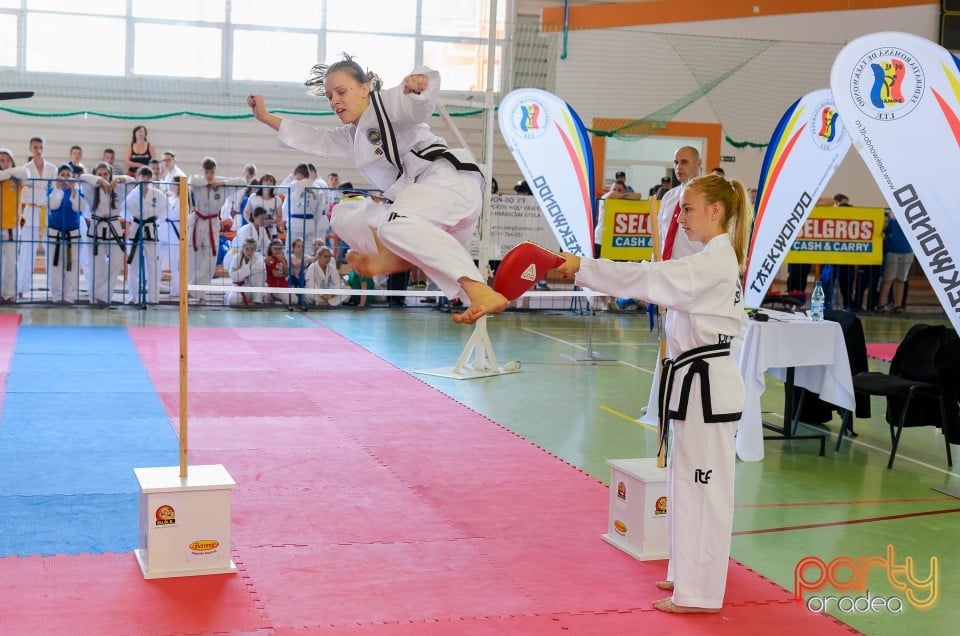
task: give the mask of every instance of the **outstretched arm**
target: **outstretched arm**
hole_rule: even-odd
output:
[[[275,130],[279,131],[280,126],[283,121],[283,119],[268,112],[265,106],[263,95],[257,94],[252,94],[247,97],[247,104],[252,109],[254,117],[258,120],[266,124]]]

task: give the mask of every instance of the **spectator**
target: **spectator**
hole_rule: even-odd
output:
[[[338,173],[332,172],[327,175],[327,186],[331,189],[327,195],[331,205],[339,201],[342,195],[341,191],[339,189],[342,187],[340,181]]]
[[[223,198],[223,186],[236,186],[245,185],[244,178],[221,178],[216,175],[217,163],[212,157],[205,157],[201,164],[202,172],[190,178],[189,184],[193,190],[193,208],[188,215],[188,280],[191,285],[210,285],[214,274],[217,260],[219,228],[214,223],[218,221]],[[206,303],[206,293],[195,296],[201,304]]]
[[[649,191],[649,198],[654,199],[661,199],[665,193],[674,187],[672,178],[667,176],[668,177],[662,177],[660,184],[652,187]]]
[[[375,283],[372,277],[361,276],[355,270],[351,269],[348,275],[347,282],[349,288],[361,290],[370,290],[375,288]],[[372,304],[373,298],[371,295],[359,295],[352,296],[344,304],[357,306],[364,309],[368,307]]]
[[[6,148],[0,148],[0,302],[8,303],[16,301],[16,272],[17,250],[16,234],[19,229],[20,211],[20,196],[21,182],[29,176],[24,167],[16,167],[13,152]]]
[[[287,232],[287,243],[290,244],[295,238],[299,238],[307,245],[312,245],[315,239],[325,237],[329,226],[329,220],[324,213],[327,207],[327,191],[315,188],[309,176],[309,169],[307,164],[300,164],[294,169],[293,176],[294,180],[291,185],[289,195],[285,203],[285,215],[288,221]]]
[[[260,180],[260,186],[249,195],[243,208],[242,221],[244,225],[250,222],[252,211],[258,207],[262,207],[267,212],[264,221],[264,226],[272,238],[278,237],[283,218],[283,201],[276,189],[276,180],[274,175],[267,173]]]
[[[332,250],[323,244],[319,248],[316,261],[310,265],[306,272],[306,287],[312,289],[343,289],[343,280],[332,257]],[[333,294],[321,294],[319,295],[312,295],[308,297],[310,303],[319,306],[326,306],[330,307],[339,306],[345,299],[345,295]]]
[[[885,212],[884,243],[884,257],[882,281],[879,296],[879,305],[876,310],[884,314],[889,311],[888,299],[892,288],[893,296],[892,301],[894,313],[902,313],[904,309],[904,298],[906,283],[914,257],[911,246],[891,209],[886,207]]]
[[[82,162],[82,157],[83,153],[82,148],[78,145],[72,145],[70,151],[70,158],[68,162],[75,174],[77,167],[81,168],[81,175],[85,172]]]
[[[169,292],[171,300],[178,299],[180,291],[180,257],[181,215],[179,182],[175,178],[168,183],[162,183],[159,188],[166,193],[168,205],[167,216],[159,226],[160,270],[170,270],[170,281]]]
[[[168,150],[161,153],[161,170],[159,180],[166,183],[161,184],[161,189],[170,194],[173,187],[171,184],[177,181],[181,177],[186,177],[185,173],[177,166],[174,152]]]
[[[147,128],[141,124],[133,128],[131,144],[127,148],[125,160],[128,176],[136,178],[137,174],[137,170],[141,167],[149,167],[150,160],[156,155],[156,151],[152,143],[150,143],[147,137]]]
[[[82,206],[82,199],[72,180],[72,168],[68,163],[64,163],[57,169],[57,180],[48,193],[48,203],[49,207],[47,241],[44,247],[47,257],[48,286],[51,300],[59,304],[75,303],[78,299],[79,281],[79,265],[76,248],[79,240],[79,219]]]
[[[124,214],[130,234],[130,251],[127,258],[128,272],[128,303],[134,304],[144,301],[148,304],[159,304],[160,269],[157,248],[158,233],[157,224],[166,218],[168,211],[168,200],[166,195],[151,183],[154,175],[150,167],[140,167],[137,176],[138,186],[129,192],[125,200]]]
[[[289,274],[289,268],[287,260],[284,254],[284,244],[278,239],[273,239],[270,243],[269,248],[269,252],[264,259],[264,263],[266,274],[266,286],[274,288],[289,288],[288,278]],[[269,302],[273,301],[288,302],[288,295],[268,294],[264,301]]]
[[[624,185],[625,191],[627,193],[633,193],[634,191],[626,182],[626,175],[624,171],[616,171],[615,174],[615,180],[621,181]]]
[[[255,241],[257,252],[265,257],[268,255],[270,246],[272,240],[269,232],[265,227],[267,216],[267,212],[262,206],[258,206],[253,210],[251,222],[241,228],[235,238],[235,247],[234,251],[239,251],[239,246],[242,246],[247,240],[252,239]]]
[[[303,288],[305,285],[305,273],[310,263],[304,254],[303,243],[301,239],[295,239],[291,245],[289,282],[291,287],[298,288]],[[302,301],[302,295],[298,299]]]
[[[47,194],[49,185],[58,176],[58,168],[43,157],[45,140],[38,136],[30,139],[29,148],[32,158],[24,166],[28,174],[21,194],[22,216],[19,237],[19,252],[17,268],[17,289],[21,299],[32,290],[34,268],[37,249],[41,241],[41,230],[45,223],[48,210]],[[44,182],[30,180],[49,180]]]
[[[491,177],[491,195],[495,196],[499,196],[499,188],[498,183],[495,177]]]
[[[265,280],[265,270],[264,259],[256,250],[256,242],[251,239],[245,242],[238,253],[231,253],[226,264],[232,283],[236,287],[263,287]],[[240,305],[247,306],[261,303],[261,295],[258,293],[239,291],[234,290],[226,293],[224,297],[224,304],[233,306]]]
[[[626,192],[624,183],[619,180],[615,180],[610,186],[609,190],[603,194],[598,203],[598,213],[594,233],[594,238],[595,258],[600,258],[602,234],[605,221],[604,210],[605,200],[609,198],[622,198],[622,195]]]
[[[711,174],[725,178],[725,170],[719,166],[712,169],[711,168],[710,174]]]
[[[532,195],[532,191],[530,189],[528,183],[524,180],[520,180],[522,181],[518,181],[514,188],[515,193],[519,195]]]
[[[102,153],[102,161],[110,165],[114,173],[117,174],[116,165],[116,158],[115,151],[111,148],[105,148]]]
[[[89,211],[90,217],[87,223],[87,236],[92,239],[92,261],[87,274],[93,303],[99,305],[110,305],[114,285],[118,277],[122,273],[124,260],[126,255],[123,228],[121,222],[121,199],[117,189],[122,182],[131,181],[126,175],[114,175],[111,164],[101,161],[94,166],[92,174],[81,177],[82,181],[92,189],[92,193],[89,197]]]

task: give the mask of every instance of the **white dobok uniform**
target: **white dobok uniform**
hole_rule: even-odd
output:
[[[215,188],[207,183],[201,174],[190,178],[189,183],[193,191],[193,207],[188,216],[188,283],[198,285],[210,285],[215,271],[219,244],[220,229],[219,225],[220,211],[225,199],[230,193],[230,188],[221,186]],[[242,186],[246,184],[244,178],[232,178],[222,179],[218,177],[216,181],[221,181],[227,186]],[[198,298],[205,298],[206,294],[199,294]]]
[[[660,203],[658,215],[660,242],[663,250],[666,245],[666,238],[672,218],[677,210],[685,184],[681,184],[666,192]],[[648,400],[647,409],[639,421],[652,425],[656,425],[659,417],[658,392],[660,373],[660,365],[655,363],[652,387]],[[703,244],[690,240],[682,230],[678,227],[675,238],[671,260],[698,253],[703,249]]]
[[[266,282],[266,273],[264,260],[262,255],[255,252],[250,260],[244,260],[242,253],[231,253],[225,258],[225,266],[229,273],[234,289],[224,294],[224,304],[244,306],[261,302],[262,294],[258,293],[244,292],[241,287],[264,287]]]
[[[125,257],[124,233],[121,221],[121,215],[125,189],[124,185],[118,183],[113,192],[107,192],[98,186],[99,176],[84,173],[80,178],[91,190],[88,200],[91,218],[87,228],[87,237],[92,243],[92,256],[88,281],[92,279],[92,303],[110,304],[114,284],[123,269]]]
[[[42,169],[38,169],[32,158],[22,166],[27,170],[28,179],[44,179],[49,181],[25,181],[21,195],[21,202],[23,206],[23,223],[19,232],[19,252],[17,270],[17,291],[25,296],[31,290],[37,249],[42,239],[41,229],[45,224],[48,206],[47,195],[48,188],[57,179],[57,166],[45,160]]]
[[[304,179],[290,183],[289,195],[284,202],[284,213],[287,225],[286,233],[287,253],[292,253],[292,242],[298,238],[302,240],[305,250],[311,247],[316,239],[321,239],[325,238],[330,225],[326,212],[328,205],[328,191],[316,188],[313,181]]]
[[[258,227],[253,223],[249,223],[238,230],[234,240],[235,243],[234,248],[237,252],[242,252],[243,244],[249,239],[253,239],[256,243],[256,251],[265,257],[269,254],[269,247],[271,240],[270,231],[265,227]]]
[[[180,280],[180,206],[180,198],[166,191],[168,205],[166,219],[160,222],[158,227],[160,260],[160,269],[170,269],[170,299],[179,298]]]
[[[668,460],[668,527],[670,559],[667,576],[674,584],[673,602],[680,606],[714,608],[722,607],[728,566],[734,508],[735,435],[744,403],[744,386],[737,362],[729,353],[730,341],[743,335],[746,327],[738,263],[728,235],[723,234],[710,240],[701,253],[665,262],[619,263],[606,260],[583,259],[575,281],[580,286],[614,295],[634,297],[669,308],[665,323],[668,362],[664,368],[669,381],[664,397],[672,435]]]
[[[139,187],[132,189],[127,196],[125,203],[125,216],[130,232],[130,250],[127,258],[128,270],[128,302],[140,302],[140,283],[142,274],[144,282],[146,303],[155,304],[159,302],[160,271],[158,249],[158,223],[165,223],[168,207],[168,196],[159,189],[147,183],[141,183]]]
[[[466,248],[482,209],[483,176],[468,150],[448,149],[445,139],[431,133],[428,123],[435,108],[440,88],[440,73],[426,67],[418,67],[411,72],[429,77],[428,86],[422,94],[404,94],[402,85],[390,89],[370,92],[370,103],[357,123],[336,128],[319,128],[287,119],[280,126],[278,137],[280,144],[318,155],[350,159],[367,180],[384,192],[384,197],[393,202],[388,208],[369,199],[345,201],[335,206],[331,221],[333,231],[358,252],[376,254],[377,248],[371,228],[375,228],[380,241],[395,255],[421,267],[450,299],[462,295],[458,279],[484,280]]]
[[[318,262],[314,262],[307,268],[305,278],[305,287],[311,289],[344,289],[344,283],[340,273],[332,258],[326,268],[322,270]],[[320,295],[310,295],[306,296],[308,303],[323,306],[338,306],[350,296],[332,295],[328,298],[324,298]]]

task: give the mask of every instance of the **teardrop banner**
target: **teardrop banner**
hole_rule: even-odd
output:
[[[592,151],[585,127],[576,112],[565,102],[551,93],[538,89],[515,89],[500,101],[498,116],[500,131],[551,228],[562,250],[581,256],[593,256],[593,227],[594,175]]]
[[[754,226],[748,253],[744,283],[746,308],[758,308],[791,247],[803,228],[806,220],[836,169],[848,152],[851,142],[838,117],[829,89],[820,89],[801,97],[788,108],[775,129],[763,160],[755,205]]]
[[[940,302],[955,329],[960,330],[960,218],[955,211],[960,196],[960,182],[955,173],[960,161],[960,60],[939,45],[916,35],[894,32],[882,32],[864,36],[852,41],[840,51],[831,70],[831,87],[838,111],[855,148],[864,160],[898,221]]]

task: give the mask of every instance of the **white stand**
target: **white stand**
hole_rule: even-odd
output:
[[[238,568],[230,557],[231,544],[230,527],[230,492],[236,484],[223,465],[202,465],[189,467],[187,478],[179,478],[180,467],[134,468],[140,487],[140,548],[134,552],[145,579],[198,575],[236,573]]]
[[[498,366],[491,342],[486,327],[487,316],[483,316],[476,322],[474,331],[454,367],[446,367],[417,371],[415,373],[458,379],[472,379],[518,372],[520,368],[520,362],[509,362],[502,366]]]
[[[667,523],[668,508],[667,493],[667,468],[657,468],[657,458],[606,460],[611,469],[610,502],[607,534],[602,535],[602,539],[639,560],[654,560],[668,558]]]

